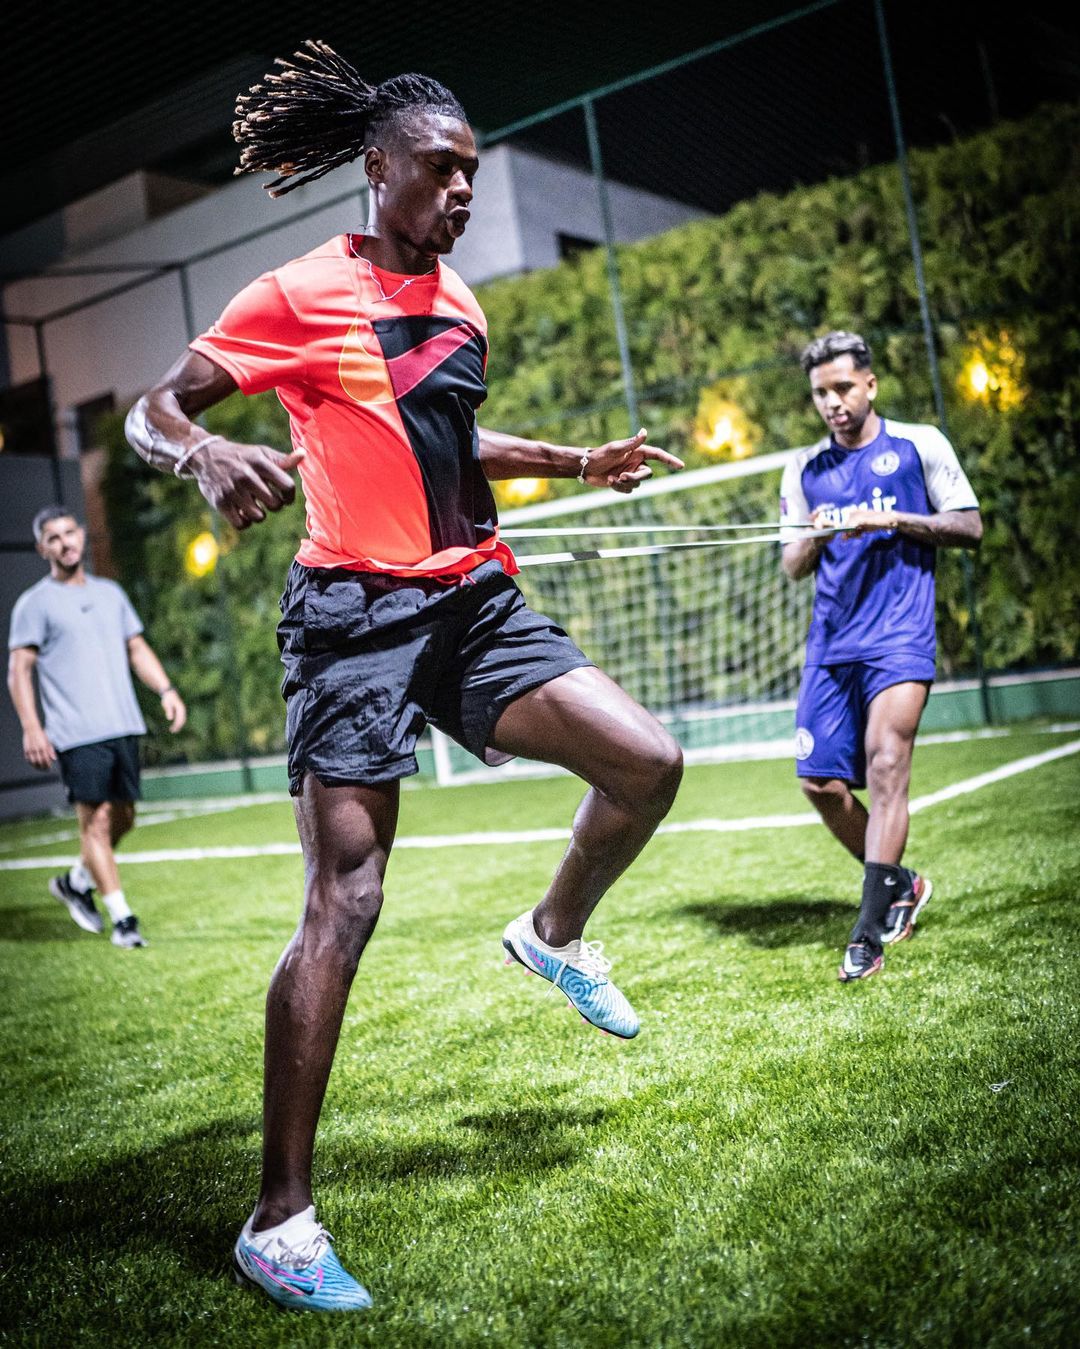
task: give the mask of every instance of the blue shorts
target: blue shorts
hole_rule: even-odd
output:
[[[487,763],[499,763],[510,757],[487,751],[497,718],[517,697],[571,670],[592,664],[559,626],[529,608],[517,586],[496,561],[483,564],[458,583],[345,570],[309,568],[293,562],[282,598],[278,640],[283,662],[290,792],[297,794],[308,771],[326,786],[385,783],[416,773],[415,742],[430,722]]]
[[[935,675],[934,660],[907,653],[890,656],[831,665],[807,665],[802,674],[796,716],[796,772],[799,777],[837,778],[861,789],[866,785],[865,737],[870,703],[885,689],[906,682],[932,683]]]

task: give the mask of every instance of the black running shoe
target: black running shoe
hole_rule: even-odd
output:
[[[933,885],[929,879],[905,868],[912,887],[888,909],[884,922],[884,928],[881,939],[884,944],[898,943],[912,936],[918,917],[933,894]]]
[[[112,944],[122,948],[129,948],[144,947],[147,943],[139,931],[136,917],[132,914],[114,923],[111,936]]]
[[[883,968],[884,961],[882,951],[864,939],[850,943],[847,947],[837,976],[841,982],[848,982],[868,977],[875,974]]]
[[[51,879],[47,885],[53,897],[67,908],[74,922],[87,932],[100,933],[103,929],[103,920],[94,903],[91,891],[80,892],[72,886],[66,874],[62,874]]]

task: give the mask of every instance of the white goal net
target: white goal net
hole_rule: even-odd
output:
[[[781,573],[779,542],[745,541],[734,533],[636,532],[630,535],[600,533],[612,527],[725,525],[778,521],[779,476],[792,451],[783,452],[655,478],[629,496],[601,490],[502,513],[504,533],[524,528],[562,531],[536,538],[507,538],[524,568],[517,580],[531,606],[556,620],[593,661],[669,727],[691,759],[717,759],[786,752],[794,732],[793,712],[813,594],[812,582],[793,584]],[[484,780],[546,771],[523,760],[489,770],[447,738],[433,731],[437,779],[444,783]],[[722,541],[718,547],[676,549],[655,554],[529,566],[528,559],[536,555],[677,542],[687,539]]]

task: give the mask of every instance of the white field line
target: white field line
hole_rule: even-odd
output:
[[[910,804],[912,814],[1066,757],[1080,752],[1080,738],[1039,754],[1027,756],[913,800]],[[301,855],[300,842],[284,842],[261,845],[225,845],[215,847],[151,850],[121,854],[120,860],[124,865]],[[570,831],[562,827],[529,830],[472,832],[458,834],[405,836],[396,840],[395,849],[424,849],[563,841],[570,837]],[[808,812],[729,819],[703,819],[660,825],[657,834],[676,834],[696,832],[727,833],[817,825],[818,815]],[[0,860],[0,871],[64,868],[70,864],[70,857],[39,857]]]
[[[193,817],[222,813],[245,807],[286,802],[291,799],[288,792],[273,792],[214,798],[192,798],[167,802],[149,802],[138,811],[137,822],[141,829]],[[29,846],[35,847],[54,842],[74,841],[80,837],[77,828],[70,827],[50,833],[26,837],[13,843],[0,843],[0,853],[10,852]]]
[[[292,798],[286,790],[210,797],[193,797],[147,802],[139,808],[138,822],[140,829],[198,815],[218,814],[259,805],[288,803]],[[794,736],[779,741],[747,743],[729,750],[716,747],[688,750],[683,753],[687,764],[754,761],[792,758],[794,753]],[[1004,738],[1019,734],[1030,735],[1071,733],[1080,730],[1080,721],[1068,721],[1018,729],[1009,727],[989,727],[922,734],[918,739],[919,746]],[[26,847],[39,847],[48,843],[73,841],[79,837],[76,827],[68,826],[49,833],[25,837],[15,842],[0,842],[0,854],[14,852]],[[402,782],[403,790],[423,790],[424,784],[414,779]],[[549,771],[549,765],[537,765],[536,776]],[[513,777],[533,776],[522,767]],[[485,781],[490,783],[490,770],[480,769]]]
[[[1038,767],[1080,751],[1080,740],[1073,740],[1049,750],[1009,762],[999,767],[921,797],[911,802],[910,811],[914,813]]]

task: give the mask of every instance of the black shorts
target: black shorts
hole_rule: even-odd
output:
[[[98,804],[107,801],[137,801],[140,795],[139,736],[130,735],[73,747],[58,753],[60,773],[67,790],[68,801],[73,803]]]
[[[502,762],[507,756],[486,754],[493,727],[504,709],[519,696],[571,670],[592,664],[559,626],[528,608],[520,591],[496,561],[484,564],[457,583],[336,569],[308,568],[293,562],[282,599],[278,639],[285,671],[281,689],[287,705],[288,772],[291,792],[298,793],[307,771],[327,786],[391,781],[416,773],[415,743],[429,722],[486,762]]]

